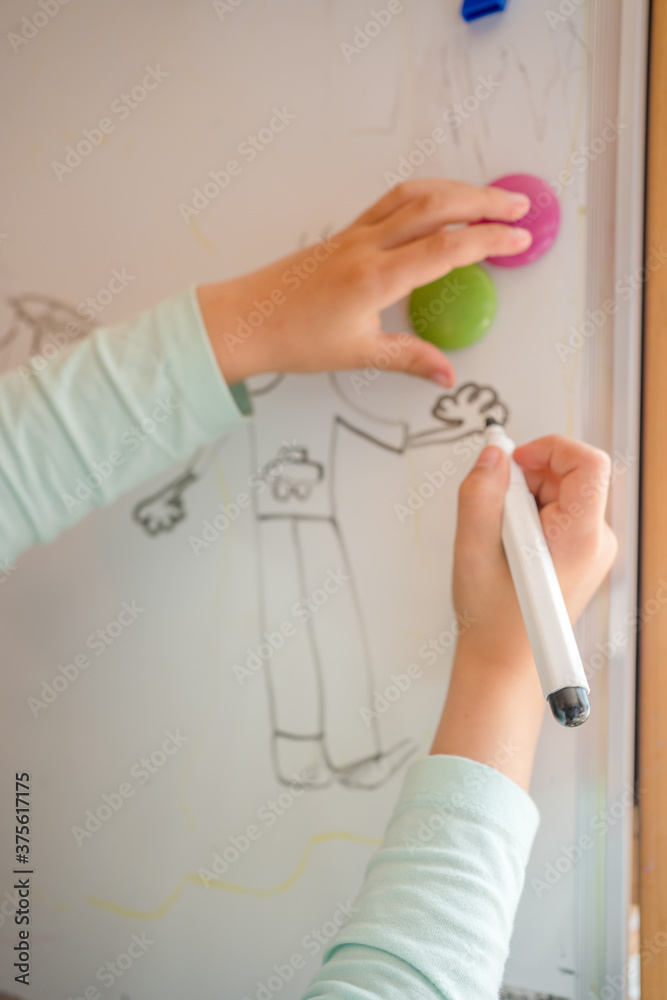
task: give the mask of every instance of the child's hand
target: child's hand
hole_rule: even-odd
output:
[[[509,458],[500,448],[488,447],[461,486],[454,563],[454,601],[457,613],[471,622],[459,638],[448,694],[431,753],[464,756],[495,768],[528,790],[545,702],[502,545],[501,532],[504,499],[509,480]],[[609,570],[617,549],[615,536],[604,520],[610,469],[609,456],[594,448],[561,436],[550,436],[515,449],[514,458],[525,469],[529,485],[539,501],[540,515],[571,619],[577,618]]]
[[[492,187],[481,188],[458,182],[436,179],[407,182],[393,189],[345,229],[324,242],[294,254],[249,275],[216,284],[201,286],[197,291],[203,318],[223,374],[229,384],[262,372],[311,372],[369,367],[381,367],[427,377],[449,388],[454,382],[454,368],[440,350],[417,336],[399,336],[382,331],[379,313],[418,286],[491,255],[511,255],[524,251],[532,239],[527,231],[501,224],[459,225],[485,219],[516,221],[530,208],[527,197]]]
[[[563,436],[549,436],[517,448],[513,457],[524,469],[530,489],[537,498],[542,523],[571,620],[577,619],[611,567],[617,548],[616,538],[604,519],[611,469],[609,457],[598,449]],[[509,458],[500,448],[488,447],[482,452],[476,465],[461,485],[454,565],[454,601],[457,612],[476,619],[464,636],[463,643],[485,661],[520,659],[528,649],[528,640],[501,541],[503,502],[509,479]]]

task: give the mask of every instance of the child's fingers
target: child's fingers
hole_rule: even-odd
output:
[[[386,252],[382,267],[387,277],[387,295],[386,304],[395,301],[416,287],[430,282],[454,269],[480,261],[488,256],[513,255],[522,252],[530,245],[531,235],[525,230],[500,224],[489,223],[449,230],[442,230]]]
[[[353,224],[366,225],[376,225],[412,202],[421,201],[430,215],[439,215],[446,207],[447,215],[446,222],[476,221],[483,218],[511,221],[515,221],[528,211],[530,203],[526,197],[494,187],[480,187],[442,178],[407,181],[397,186],[357,218]]]
[[[562,478],[551,471],[548,467],[539,470],[523,469],[529,488],[536,498],[540,507],[543,507],[550,503],[559,501]]]
[[[509,462],[505,452],[495,447],[486,447],[480,454],[475,465],[462,482],[459,490],[456,538],[457,555],[466,561],[478,554],[483,564],[491,570],[493,557],[503,562],[501,535],[504,502],[509,480]]]
[[[553,481],[553,476],[562,478],[557,499],[562,510],[568,510],[572,504],[584,508],[581,516],[574,521],[584,529],[603,520],[606,505],[610,479],[610,459],[606,453],[588,444],[560,435],[550,435],[514,449],[514,458],[524,469],[533,473],[532,480],[541,475],[544,479]]]
[[[456,183],[453,191],[429,191],[411,200],[381,221],[375,228],[382,247],[388,249],[436,232],[445,226],[463,222],[476,222],[480,220],[516,221],[528,211],[530,203],[526,196],[507,192],[499,188],[482,188]]]
[[[366,357],[370,356],[381,359],[383,369],[397,371],[429,379],[447,387],[454,386],[456,379],[455,370],[452,364],[440,349],[416,335],[403,334],[400,337],[395,333],[382,332],[374,338],[372,351],[366,353]]]
[[[351,225],[370,226],[375,225],[394,213],[413,200],[436,190],[445,191],[451,182],[444,179],[425,179],[405,182],[394,187],[385,195],[372,205],[355,220]]]

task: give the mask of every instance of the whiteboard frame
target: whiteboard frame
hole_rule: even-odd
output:
[[[608,162],[596,170],[594,163],[589,174],[589,206],[602,206],[613,218],[613,258],[607,257],[608,221],[592,214],[588,258],[586,309],[597,309],[618,280],[625,280],[643,265],[647,58],[649,0],[591,0],[591,52],[606,54],[604,64],[594,68],[589,99],[589,135],[596,136],[596,125],[608,116],[630,125],[618,135],[613,166]],[[618,300],[610,335],[590,340],[584,384],[591,396],[587,402],[585,436],[614,455],[634,457],[625,474],[612,479],[608,517],[619,542],[619,553],[605,591],[587,611],[582,628],[590,650],[596,641],[606,641],[617,631],[627,630],[626,614],[638,604],[639,510],[642,316],[642,289],[625,302]],[[579,975],[576,996],[585,1000],[620,976],[627,986],[629,975],[629,920],[632,898],[634,809],[627,809],[619,820],[605,829],[603,857],[588,858],[578,884],[577,931]],[[631,636],[627,645],[612,652],[598,687],[598,698],[605,697],[607,712],[582,740],[580,814],[580,833],[590,829],[591,817],[621,801],[627,786],[635,788],[636,637]]]

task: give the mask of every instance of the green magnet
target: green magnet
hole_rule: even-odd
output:
[[[489,328],[495,316],[497,308],[497,299],[494,285],[488,273],[476,264],[452,270],[446,275],[430,283],[412,290],[409,301],[409,316],[412,327],[417,334],[441,349],[447,351],[460,349],[469,346],[479,340]]]

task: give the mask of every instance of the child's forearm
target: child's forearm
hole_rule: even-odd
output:
[[[538,822],[537,808],[526,793],[504,776],[469,759],[453,756],[429,756],[410,765],[405,784],[382,846],[369,865],[366,878],[349,920],[324,952],[324,964],[307,991],[303,1000],[372,1000],[400,1000],[417,997],[427,1000],[490,1000],[498,997],[516,910],[523,886],[525,867]]]
[[[530,649],[526,641],[510,652],[499,648],[495,662],[484,662],[472,644],[466,643],[467,636],[462,636],[456,652],[448,695],[431,753],[461,756],[484,763],[495,768],[526,790],[529,786],[537,742],[543,718],[544,698]]]
[[[0,378],[0,566],[5,569],[23,549],[56,536],[102,503],[107,503],[240,423],[243,417],[215,362],[193,291],[187,291],[124,323],[96,330],[90,337],[71,345],[39,371],[23,367]]]

